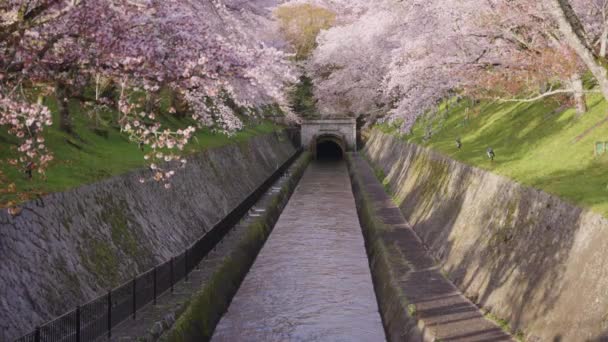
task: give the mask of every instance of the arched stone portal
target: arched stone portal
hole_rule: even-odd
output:
[[[335,119],[313,120],[305,121],[302,125],[301,140],[302,146],[312,152],[315,158],[326,156],[325,152],[337,155],[339,151],[338,159],[342,158],[346,152],[357,151],[356,132],[356,120],[352,118],[343,118],[341,119]]]

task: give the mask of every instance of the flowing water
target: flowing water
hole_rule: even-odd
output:
[[[374,291],[362,234],[358,219],[349,177],[345,162],[314,162],[307,170],[264,247],[237,293],[228,311],[217,326],[212,341],[375,341],[384,341],[385,337]]]

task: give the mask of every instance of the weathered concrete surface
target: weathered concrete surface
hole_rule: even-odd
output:
[[[472,300],[502,318],[508,320],[513,328],[523,330],[529,341],[574,341],[601,340],[608,330],[608,255],[605,250],[608,243],[608,220],[600,215],[580,209],[544,192],[519,185],[510,180],[476,168],[465,165],[423,148],[411,144],[374,130],[365,152],[374,164],[382,169],[387,176],[388,185],[406,218],[436,258],[441,261],[443,269],[454,283]]]
[[[362,234],[346,167],[344,162],[316,163],[309,167],[263,248],[232,302],[227,313],[221,320],[211,341],[368,341],[379,342],[385,339],[374,291]]]
[[[271,175],[273,171],[293,154],[295,149],[283,133],[253,138],[247,143],[209,150],[192,158],[186,169],[177,173],[172,190],[166,190],[158,184],[140,184],[138,180],[143,171],[139,171],[73,190],[48,196],[41,202],[27,204],[21,216],[12,219],[4,210],[0,215],[0,340],[13,338],[105,292],[109,289],[179,252],[199,237]]]
[[[306,149],[317,143],[318,138],[336,138],[342,141],[346,151],[357,151],[356,124],[356,120],[353,118],[346,118],[344,119],[335,119],[313,120],[304,121],[302,124],[301,135],[301,145]]]
[[[351,155],[348,160],[359,214],[365,234],[367,247],[375,285],[383,320],[389,341],[429,341],[511,341],[511,337],[493,322],[487,320],[476,306],[470,301],[446,278],[442,275],[439,268],[421,241],[405,220],[399,208],[392,201],[366,161],[358,155]]]

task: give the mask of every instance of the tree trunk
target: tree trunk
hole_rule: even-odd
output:
[[[597,80],[604,98],[608,100],[608,72],[597,60],[592,48],[586,38],[584,29],[579,19],[568,0],[550,0],[550,5],[553,15],[557,21],[566,42],[579,56]]]
[[[145,110],[147,113],[151,113],[155,111],[156,107],[156,101],[157,97],[156,94],[150,91],[149,90],[146,94],[145,106]]]
[[[570,80],[571,86],[573,90],[573,97],[575,102],[575,106],[578,116],[585,114],[588,110],[586,102],[586,97],[585,95],[583,82],[581,76],[578,74],[574,74]]]
[[[56,93],[58,104],[60,123],[60,129],[65,132],[71,134],[73,133],[73,128],[70,115],[69,108],[69,103],[67,87],[63,83],[59,83],[56,89]]]
[[[175,116],[179,118],[183,118],[187,116],[186,115],[189,109],[188,110],[188,105],[183,95],[177,91],[175,89],[173,92],[172,90],[171,101],[171,105],[175,111]]]
[[[109,99],[111,102],[112,108],[118,110],[118,105],[119,93],[118,88],[116,84],[113,80],[110,80],[108,84],[104,87],[101,93],[101,97]]]
[[[601,38],[600,57],[602,58],[606,58],[608,47],[608,22],[604,24],[604,28],[601,35],[600,40]]]

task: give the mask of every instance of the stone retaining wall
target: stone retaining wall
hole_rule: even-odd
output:
[[[608,244],[608,220],[602,216],[579,208],[544,192],[520,185],[509,179],[458,162],[427,149],[403,141],[393,136],[374,130],[364,153],[386,177],[385,183],[405,217],[441,265],[446,275],[473,301],[497,317],[508,321],[514,331],[521,330],[528,341],[586,341],[607,338],[608,326],[608,255],[605,251]]]
[[[253,138],[248,142],[205,151],[191,158],[186,169],[178,172],[172,183],[172,189],[168,190],[155,183],[139,184],[140,175],[149,171],[141,170],[66,192],[49,195],[39,201],[26,204],[21,216],[12,219],[4,210],[0,212],[0,323],[0,341],[10,340],[55,317],[97,296],[178,253],[209,229],[262,183],[296,151],[285,133],[277,133]]]

